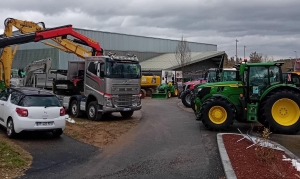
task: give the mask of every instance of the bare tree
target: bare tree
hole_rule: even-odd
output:
[[[262,58],[262,62],[273,62],[274,60],[273,56],[269,57],[268,55],[264,55]]]
[[[252,52],[249,57],[250,58],[250,62],[253,63],[258,63],[262,62],[262,55],[257,53],[258,52]]]
[[[177,48],[176,46],[175,57],[178,64],[181,68],[181,72],[182,70],[184,73],[184,68],[191,60],[191,53],[188,43],[184,37],[182,36],[180,41],[178,43]]]

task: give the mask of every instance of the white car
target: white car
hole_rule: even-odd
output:
[[[43,131],[52,132],[55,137],[58,137],[62,134],[66,124],[65,115],[65,110],[58,99],[55,94],[37,88],[19,87],[10,87],[0,92],[0,124],[6,127],[7,135],[10,139],[11,138],[15,137],[17,133],[24,131]]]

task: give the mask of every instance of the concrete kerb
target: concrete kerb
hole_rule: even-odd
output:
[[[232,166],[228,155],[223,141],[222,135],[227,134],[231,134],[240,135],[242,134],[234,133],[218,133],[217,136],[217,141],[220,155],[224,172],[227,179],[235,179],[237,178],[234,171]],[[292,159],[294,159],[300,162],[300,158],[298,157],[290,151],[281,145],[276,142],[272,141],[269,141],[271,142],[276,146],[282,149],[283,149],[286,154],[287,155]]]
[[[229,179],[237,179],[236,175],[231,164],[230,160],[225,147],[222,136],[223,134],[224,133],[220,133],[218,134],[217,135],[217,140],[219,152],[221,158],[223,169],[225,173],[226,178]]]

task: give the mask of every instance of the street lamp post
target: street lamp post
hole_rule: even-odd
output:
[[[237,48],[237,42],[239,42],[236,38],[236,63],[238,63]]]
[[[245,58],[245,50],[246,46],[244,46],[244,60]]]

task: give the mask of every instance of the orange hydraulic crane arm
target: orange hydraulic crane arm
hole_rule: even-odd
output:
[[[50,39],[55,42],[60,45],[59,46],[52,44],[48,42],[41,42],[47,45],[56,48],[68,53],[73,53],[77,55],[79,57],[84,59],[84,58],[88,56],[92,56],[92,52],[79,45],[75,43],[70,40],[60,36],[61,37],[57,37]],[[12,32],[12,27],[16,28],[23,34],[34,32],[46,29],[44,22],[39,22],[37,23],[29,21],[20,20],[12,18],[7,18],[5,21],[5,28],[6,26],[9,32],[5,32],[5,34]]]

